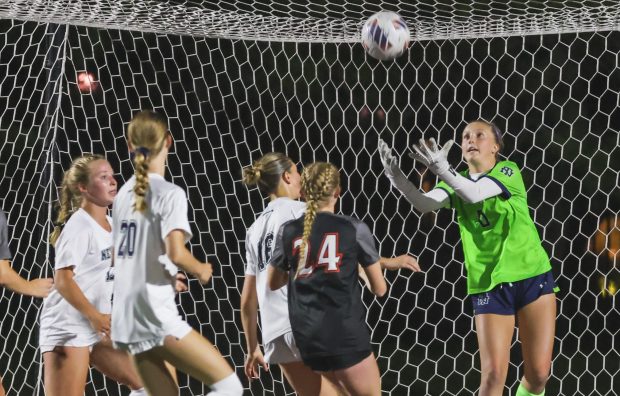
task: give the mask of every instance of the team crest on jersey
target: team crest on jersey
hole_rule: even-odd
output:
[[[101,261],[103,261],[111,259],[112,255],[112,246],[101,251]]]
[[[514,173],[514,171],[510,168],[506,166],[505,166],[500,169],[500,172],[504,173],[506,176],[511,177]]]
[[[271,259],[274,236],[272,232],[269,232],[263,240],[259,241],[258,248],[259,259],[258,262],[258,267],[259,271],[263,271],[265,269],[267,264]]]

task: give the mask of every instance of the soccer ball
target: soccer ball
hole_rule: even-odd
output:
[[[397,13],[384,11],[372,15],[365,23],[361,31],[362,40],[362,44],[368,54],[374,58],[381,60],[389,60],[399,57],[408,47],[410,39],[410,32],[404,20]]]

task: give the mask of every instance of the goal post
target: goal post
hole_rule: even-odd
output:
[[[611,395],[619,378],[620,354],[617,350],[619,314],[616,292],[620,279],[618,266],[620,193],[617,186],[620,169],[620,41],[618,9],[612,1],[502,2],[419,2],[399,8],[386,2],[351,4],[320,2],[308,7],[289,1],[258,1],[233,7],[233,2],[65,0],[7,0],[0,4],[0,202],[8,217],[15,268],[26,278],[52,274],[53,255],[47,243],[60,178],[74,157],[90,151],[107,156],[122,183],[134,174],[123,135],[131,116],[140,109],[153,108],[167,115],[174,141],[166,178],[188,191],[193,253],[214,263],[214,281],[205,287],[190,279],[190,291],[179,296],[179,308],[190,324],[215,344],[234,367],[250,394],[292,394],[276,367],[249,385],[243,376],[244,346],[239,310],[244,268],[245,231],[266,204],[259,192],[241,185],[241,168],[267,151],[283,151],[301,164],[328,159],[341,169],[344,189],[339,211],[363,219],[372,229],[383,257],[409,252],[418,257],[424,274],[387,273],[390,289],[385,299],[363,294],[385,395],[472,395],[479,385],[480,367],[471,304],[467,297],[460,236],[452,211],[421,216],[391,189],[376,152],[379,137],[391,144],[410,180],[427,190],[436,180],[407,157],[411,145],[424,135],[442,142],[459,136],[466,122],[478,118],[493,120],[504,130],[505,157],[520,165],[528,191],[528,204],[560,287],[554,360],[547,395]],[[0,373],[9,395],[43,394],[37,338],[40,302],[3,290],[0,302]],[[390,63],[367,58],[359,41],[359,29],[366,18],[383,8],[401,13],[411,28],[414,41],[404,56]],[[125,395],[128,390],[92,371],[86,394]],[[519,347],[515,338],[506,386],[513,392],[522,373]],[[181,394],[207,394],[204,386],[180,374]],[[462,169],[457,148],[453,148],[449,160]],[[84,72],[93,74],[94,84],[77,79]]]

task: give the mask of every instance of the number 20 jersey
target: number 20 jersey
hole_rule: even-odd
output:
[[[294,279],[298,263],[299,247],[303,231],[304,217],[290,222],[283,226],[277,239],[271,264],[283,271],[289,271],[289,313],[294,337],[304,359],[325,356],[332,356],[356,352],[370,351],[370,333],[365,321],[366,311],[361,300],[361,288],[358,278],[358,263],[364,267],[369,266],[379,261],[380,257],[376,249],[374,239],[367,225],[359,220],[349,217],[326,212],[317,212],[309,240],[307,263],[297,279]]]
[[[174,230],[183,231],[187,243],[192,235],[187,215],[188,206],[186,194],[180,187],[168,182],[160,175],[149,173],[149,189],[146,195],[147,210],[143,213],[134,210],[135,196],[133,191],[136,181],[135,176],[129,179],[115,197],[113,208],[114,250],[114,264],[116,268],[112,309],[112,340],[125,344],[142,345],[145,349],[158,343],[164,336],[177,334],[178,329],[189,330],[188,326],[181,321],[175,301],[175,280],[178,269],[166,255],[165,240],[169,233]]]

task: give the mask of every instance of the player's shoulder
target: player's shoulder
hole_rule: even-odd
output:
[[[69,238],[73,239],[78,236],[83,238],[84,237],[88,237],[92,232],[92,224],[86,216],[89,216],[83,209],[77,209],[79,210],[72,214],[64,226],[61,233],[61,239]]]
[[[150,180],[150,191],[154,199],[164,200],[168,201],[171,200],[182,201],[186,201],[187,197],[184,190],[179,186],[173,183],[167,181],[163,178],[159,177],[151,177]]]
[[[520,174],[520,168],[515,162],[507,160],[503,160],[498,162],[493,169],[491,173],[501,173],[506,176],[510,177],[517,174]]]
[[[369,228],[366,223],[359,219],[355,217],[350,216],[341,214],[329,214],[333,216],[333,219],[330,219],[330,221],[334,221],[343,227],[351,226],[357,233],[361,229],[365,230]]]

